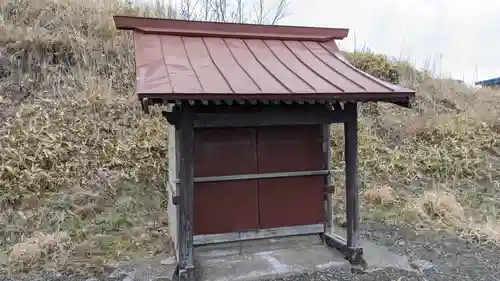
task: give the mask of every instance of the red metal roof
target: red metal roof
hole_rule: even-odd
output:
[[[347,36],[348,30],[342,29],[256,25],[139,18],[114,16],[116,28],[134,31],[137,88],[138,96],[171,100],[219,100],[228,99],[273,100],[312,100],[405,101],[414,96],[414,91],[384,82],[357,69],[348,63],[340,53],[333,39],[341,39]]]

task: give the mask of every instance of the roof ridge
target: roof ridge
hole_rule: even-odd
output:
[[[229,38],[252,39],[260,39],[267,40],[271,39],[282,40],[317,41],[324,42],[347,37],[349,30],[342,28],[310,27],[300,26],[268,25],[233,23],[209,22],[168,19],[137,17],[121,16],[114,16],[113,18],[117,29],[129,30],[133,30],[144,33],[150,33],[183,36],[210,37]]]

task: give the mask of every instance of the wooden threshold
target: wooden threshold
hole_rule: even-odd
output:
[[[232,242],[278,237],[283,237],[299,235],[315,234],[319,234],[323,233],[325,228],[323,223],[319,224],[316,224],[286,227],[263,229],[256,230],[244,232],[237,232],[216,234],[196,235],[194,236],[193,243],[195,246]]]

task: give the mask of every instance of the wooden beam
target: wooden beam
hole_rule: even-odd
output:
[[[315,234],[319,234],[323,233],[324,228],[324,224],[313,224],[309,225],[303,225],[287,227],[282,227],[266,229],[262,229],[254,230],[243,232],[236,232],[216,234],[200,235],[196,235],[194,240],[195,246],[199,246],[209,244],[217,244],[222,243],[235,242],[269,238],[278,237],[283,237],[300,235]]]
[[[220,176],[194,178],[194,182],[211,182],[232,181],[238,180],[261,179],[281,178],[290,177],[300,177],[322,175],[326,175],[331,173],[331,171],[325,170],[317,170],[315,171],[299,171],[289,172],[267,173],[245,174],[238,175]]]
[[[194,127],[199,128],[228,127],[241,127],[264,126],[291,125],[306,125],[323,124],[340,123],[344,122],[344,111],[333,111],[323,105],[313,107],[295,108],[292,109],[285,106],[268,108],[258,112],[238,112],[232,113],[226,112],[222,113],[196,113],[194,119]]]
[[[178,144],[179,146],[179,195],[180,199],[179,210],[179,241],[180,245],[179,273],[181,280],[194,280],[193,241],[193,209],[194,187],[193,178],[194,180],[194,155],[193,151],[194,143],[194,130],[193,123],[194,111],[192,106],[187,102],[183,102],[181,108],[180,115],[179,133],[180,135]]]
[[[344,110],[345,110],[347,119],[344,126],[345,138],[346,184],[346,201],[347,223],[347,246],[351,248],[356,248],[359,240],[359,194],[357,182],[357,104],[349,102],[345,104]]]

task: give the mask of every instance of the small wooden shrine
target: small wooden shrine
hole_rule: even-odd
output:
[[[165,113],[169,126],[169,220],[178,262],[177,277],[181,280],[194,280],[194,249],[199,245],[294,235],[320,234],[327,245],[339,249],[352,264],[358,262],[363,250],[358,246],[359,228],[359,211],[357,177],[357,104],[361,102],[388,102],[408,107],[414,91],[381,81],[355,68],[343,58],[335,42],[346,37],[349,31],[345,29],[269,26],[124,17],[115,16],[116,28],[134,31],[135,53],[138,95],[146,111],[151,104],[167,105],[169,109]],[[347,240],[335,235],[332,226],[332,174],[330,128],[332,123],[344,123],[345,133]]]

